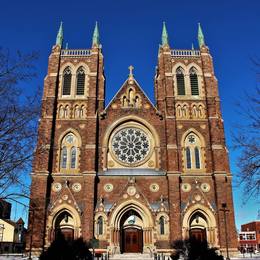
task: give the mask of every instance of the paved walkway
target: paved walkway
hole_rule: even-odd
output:
[[[230,258],[233,260],[243,260],[241,259],[250,260],[258,260],[258,259],[260,260],[260,254],[254,255],[256,254],[252,254],[252,258],[250,255],[251,254],[246,254],[243,256],[242,254],[240,255],[239,256],[235,258]],[[0,254],[0,260],[26,260],[29,258],[25,257],[24,257],[17,255],[1,256]],[[38,258],[33,258],[33,260],[38,260]],[[125,259],[127,258],[123,258],[121,259]],[[113,259],[114,258],[110,259],[113,260]],[[139,259],[141,259],[140,257]]]

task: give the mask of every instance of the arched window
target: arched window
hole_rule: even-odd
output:
[[[165,233],[165,219],[162,215],[159,220],[160,232],[161,235],[164,235]]]
[[[64,70],[63,75],[63,89],[62,94],[65,95],[70,95],[71,93],[71,77],[72,77],[71,73],[71,69],[68,67]]]
[[[63,147],[61,153],[61,168],[62,168],[66,169],[67,165],[67,148],[65,147]]]
[[[187,169],[191,169],[191,154],[190,149],[188,146],[186,149],[186,165]]]
[[[185,82],[184,77],[183,70],[179,67],[176,71],[177,88],[178,95],[185,95]]]
[[[77,72],[77,80],[76,95],[84,95],[85,85],[85,73],[83,67],[80,67]]]
[[[190,73],[190,78],[191,94],[194,95],[199,95],[199,91],[198,80],[197,72],[196,72],[195,68],[191,68]]]
[[[195,165],[196,169],[200,169],[200,156],[198,147],[196,147],[194,148],[195,158]]]
[[[188,170],[197,170],[202,168],[202,163],[201,152],[202,146],[200,138],[193,132],[190,132],[186,137],[184,143],[185,149],[184,156],[185,156],[184,160],[185,164],[185,168]]]
[[[70,157],[71,161],[71,165],[70,165],[72,169],[75,169],[76,167],[76,147],[72,147],[71,150],[71,159]]]
[[[79,142],[77,137],[72,133],[68,133],[62,140],[61,144],[62,150],[61,148],[60,159],[60,165],[61,171],[65,172],[69,172],[77,169],[78,161],[78,156],[79,158],[78,152]]]
[[[98,218],[97,223],[97,227],[98,235],[103,235],[103,217],[101,216],[99,217]]]

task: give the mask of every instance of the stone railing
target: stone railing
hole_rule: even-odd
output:
[[[81,57],[90,56],[91,54],[91,50],[89,49],[62,49],[61,52],[61,56],[64,57]]]
[[[184,58],[185,57],[193,57],[197,58],[200,57],[201,53],[200,55],[200,50],[171,50],[171,56],[176,57]]]

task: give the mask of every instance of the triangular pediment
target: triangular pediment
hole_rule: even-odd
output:
[[[110,108],[115,109],[133,110],[150,109],[157,111],[156,107],[154,105],[146,94],[138,83],[133,77],[129,77],[123,84],[115,95],[105,109],[107,112]]]

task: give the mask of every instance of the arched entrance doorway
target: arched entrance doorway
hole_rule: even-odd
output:
[[[190,220],[190,237],[193,238],[194,238],[200,241],[204,241],[207,240],[206,229],[206,228],[208,225],[207,221],[204,215],[200,212],[195,212],[192,216]]]
[[[113,211],[109,220],[111,242],[110,243],[110,247],[115,253],[119,253],[130,252],[129,247],[125,247],[126,244],[132,240],[132,245],[137,243],[136,249],[132,246],[131,252],[149,252],[154,245],[154,234],[153,232],[154,224],[152,215],[149,209],[142,203],[134,199],[130,199],[123,202],[116,207]]]
[[[74,238],[74,222],[73,218],[70,213],[66,212],[68,211],[62,211],[57,217],[55,221],[55,239],[58,239],[62,237],[66,239],[67,240],[73,240]]]
[[[125,212],[120,221],[120,231],[121,253],[141,253],[143,250],[143,221],[139,213],[134,210],[131,209],[126,212]]]
[[[199,240],[201,241],[206,240],[211,245],[209,246],[219,247],[217,235],[218,234],[218,230],[216,226],[216,222],[215,217],[212,211],[208,208],[203,205],[194,205],[188,209],[185,214],[183,218],[183,239],[190,237],[194,237]]]

